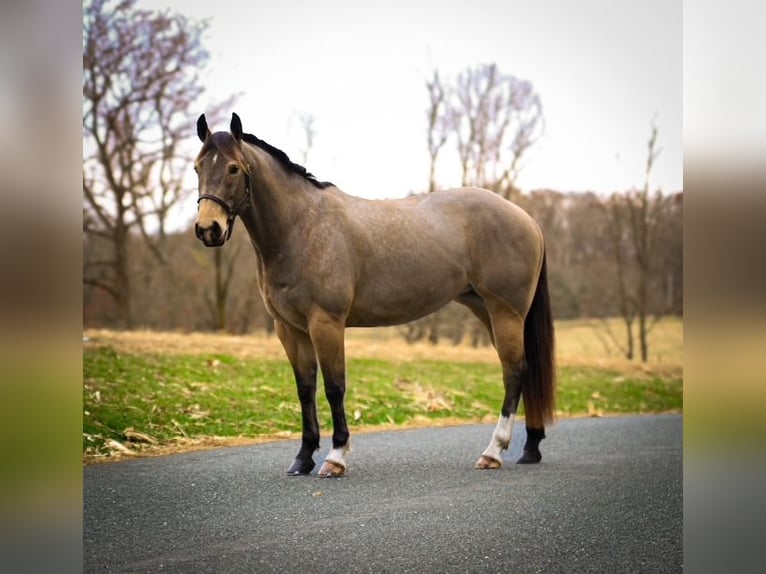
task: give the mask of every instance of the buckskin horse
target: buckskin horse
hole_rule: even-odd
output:
[[[490,442],[474,465],[478,469],[496,469],[502,465],[502,451],[509,447],[515,415],[523,396],[527,438],[519,464],[540,462],[539,443],[545,437],[544,426],[553,419],[555,386],[554,341],[543,236],[536,222],[518,206],[485,189],[464,187],[394,200],[368,200],[348,195],[329,182],[320,182],[303,167],[290,161],[287,154],[243,130],[240,118],[233,113],[229,132],[210,133],[204,114],[197,120],[197,134],[203,144],[194,164],[200,182],[195,234],[206,246],[222,246],[231,235],[236,216],[242,220],[255,249],[259,289],[295,375],[302,416],[302,441],[297,456],[287,471],[289,475],[309,475],[315,467],[313,455],[319,448],[320,432],[316,408],[317,373],[320,368],[333,422],[332,446],[317,475],[342,476],[346,471],[350,437],[344,406],[346,383],[344,328],[404,324],[436,311],[453,300],[466,306],[487,328],[501,363],[505,395]]]

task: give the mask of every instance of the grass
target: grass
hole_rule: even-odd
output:
[[[89,331],[83,354],[83,451],[87,460],[141,452],[149,453],[243,440],[300,436],[300,412],[290,368],[273,338]],[[495,421],[502,396],[500,369],[492,349],[478,349],[403,345],[392,332],[349,333],[347,366],[349,382],[346,399],[347,416],[352,432],[389,426],[411,426]],[[667,326],[665,359],[642,367],[602,352],[591,357],[582,350],[588,325],[582,322],[562,325],[558,328],[559,347],[579,347],[573,356],[565,350],[559,354],[557,409],[559,416],[597,416],[609,414],[680,411],[683,405],[681,365],[673,358],[672,340],[682,335],[680,321]],[[322,429],[329,432],[330,414],[320,388],[318,406]]]

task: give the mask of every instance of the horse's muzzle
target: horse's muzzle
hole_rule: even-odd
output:
[[[203,242],[206,247],[214,247],[223,245],[227,239],[227,235],[218,222],[214,221],[210,226],[204,228],[197,223],[195,223],[195,234],[197,238]]]

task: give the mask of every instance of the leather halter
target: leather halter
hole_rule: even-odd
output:
[[[245,192],[238,202],[232,207],[224,200],[216,195],[208,194],[200,194],[197,201],[198,205],[201,200],[205,199],[210,200],[222,207],[227,212],[227,233],[226,240],[228,240],[231,236],[235,219],[242,209],[249,207],[252,193],[251,186],[251,180],[249,172],[245,172],[246,181]]]

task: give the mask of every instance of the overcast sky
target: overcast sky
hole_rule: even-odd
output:
[[[531,1],[502,0],[443,1],[389,0],[385,2],[322,1],[138,0],[141,8],[169,8],[196,19],[208,18],[211,22],[203,40],[212,57],[202,78],[209,101],[220,101],[234,93],[242,94],[235,108],[246,130],[280,148],[299,162],[305,142],[298,118],[301,113],[314,115],[317,134],[306,167],[321,179],[330,180],[348,193],[373,198],[400,197],[427,189],[429,162],[426,146],[426,109],[429,102],[424,82],[432,68],[451,78],[466,67],[495,62],[501,71],[531,81],[542,100],[546,129],[544,137],[530,149],[517,183],[522,190],[548,188],[564,191],[618,192],[642,185],[652,120],[658,125],[661,151],[653,172],[652,185],[667,191],[682,190],[682,6],[679,0],[561,0]],[[443,187],[459,184],[459,170],[442,168],[437,176]],[[195,137],[194,118],[190,118],[190,137]],[[229,128],[227,124],[210,126],[213,131]]]

